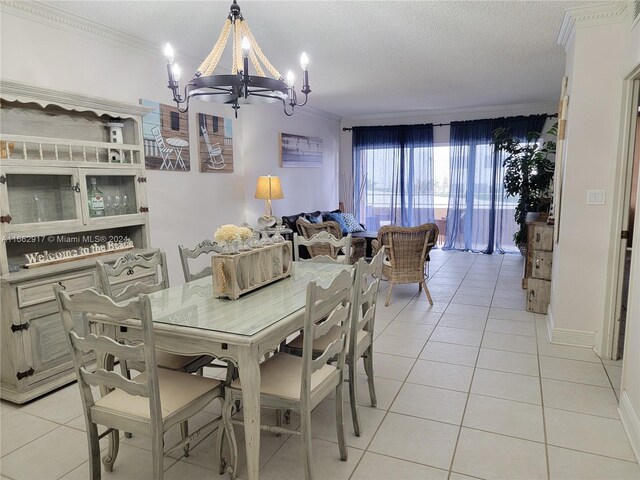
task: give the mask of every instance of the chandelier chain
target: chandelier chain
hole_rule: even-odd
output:
[[[228,41],[229,34],[231,30],[231,19],[227,18],[218,39],[210,53],[200,66],[197,71],[200,75],[205,76],[211,75],[217,66]]]
[[[255,51],[256,56],[259,58],[267,70],[277,79],[281,79],[283,78],[275,67],[271,64],[262,51],[260,47],[256,41],[249,27],[245,24],[244,28],[245,30],[245,34],[252,46],[252,50]]]

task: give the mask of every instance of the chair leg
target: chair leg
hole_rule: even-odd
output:
[[[231,479],[235,479],[237,474],[237,447],[233,425],[231,422],[231,415],[234,404],[231,393],[226,393],[222,406],[222,420],[223,424],[219,427],[217,442],[217,457],[219,469],[219,474],[228,473]],[[223,457],[224,436],[227,435],[229,447],[229,460]]]
[[[340,454],[340,459],[345,462],[348,458],[348,453],[344,429],[343,412],[344,408],[343,399],[343,385],[344,383],[341,379],[336,389],[336,425]],[[350,383],[355,383],[350,380]]]
[[[419,289],[419,293],[423,292],[422,291],[422,284],[423,286],[422,282],[418,284],[419,288],[417,289]]]
[[[349,386],[350,402],[352,419],[354,430],[355,435],[359,437],[361,436],[361,430],[358,413],[357,396],[357,382],[356,363],[352,359],[349,363]]]
[[[304,406],[301,410],[301,419],[302,455],[304,475],[305,480],[312,480],[312,449],[311,426],[311,412],[309,406]]]
[[[152,428],[151,434],[152,452],[153,476],[153,480],[163,480],[164,468],[163,469],[164,453],[164,443],[163,432],[158,428]]]
[[[371,403],[372,408],[377,406],[377,399],[375,391],[374,377],[373,364],[373,345],[370,345],[365,353],[364,358],[363,356],[365,370],[368,380],[368,384]]]
[[[183,441],[189,437],[189,432],[188,421],[184,420],[186,421],[181,422],[180,425],[181,435]],[[189,450],[190,446],[187,442],[187,444],[185,444],[183,448],[184,452],[184,456],[187,457],[189,456]]]
[[[429,291],[427,285],[423,283],[425,293],[430,305],[433,305],[433,301]]]
[[[102,461],[104,465],[107,472],[111,472],[119,451],[119,431],[115,430],[110,433],[108,437],[109,443],[107,454],[103,457]]]
[[[97,425],[92,422],[89,426],[88,436],[89,448],[90,456],[89,454],[90,474],[92,480],[101,480],[100,448],[98,436]]]
[[[388,307],[389,305],[392,293],[393,285],[394,284],[390,283],[385,303],[385,306]]]
[[[276,427],[277,427],[281,428],[283,423],[283,410],[281,409],[277,409],[275,410],[276,422]],[[276,436],[276,437],[280,437],[282,433],[278,432],[277,431]]]

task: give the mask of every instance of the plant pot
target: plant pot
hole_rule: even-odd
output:
[[[518,245],[518,248],[521,254],[521,255],[526,257],[527,253],[527,248],[526,244],[524,245]]]

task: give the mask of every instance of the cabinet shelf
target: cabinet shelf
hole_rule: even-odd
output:
[[[112,163],[119,164],[140,164],[143,154],[143,148],[138,145],[130,144],[89,141],[25,135],[0,134],[0,156],[3,162],[20,161],[29,162],[33,161],[95,163],[103,165]],[[119,161],[113,161],[109,152],[117,152]]]

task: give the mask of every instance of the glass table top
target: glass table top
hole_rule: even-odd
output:
[[[159,323],[246,336],[252,336],[280,320],[300,310],[305,306],[307,285],[314,280],[320,286],[326,288],[339,273],[346,269],[352,269],[351,265],[326,264],[303,262],[292,262],[292,276],[278,281],[244,295],[237,300],[213,297],[212,277],[207,277],[149,294],[154,322]]]

